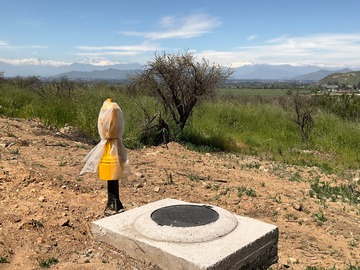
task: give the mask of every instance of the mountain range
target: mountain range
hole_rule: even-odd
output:
[[[123,63],[119,62],[115,63],[103,62],[100,63],[92,60],[83,61],[76,63],[52,62],[49,60],[44,60],[33,58],[23,62],[10,61],[7,59],[0,59],[0,72],[4,72],[4,77],[27,76],[36,76],[48,78],[66,77],[70,79],[99,80],[99,79],[108,80],[124,80],[130,75],[142,70],[147,66],[137,63]],[[265,64],[249,64],[240,67],[234,68],[234,71],[230,79],[245,80],[286,80],[309,81],[316,82],[333,73],[344,73],[352,70],[338,67],[325,68],[321,66],[309,65],[296,66],[285,64],[281,65]]]

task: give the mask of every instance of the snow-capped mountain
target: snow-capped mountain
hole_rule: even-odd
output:
[[[5,77],[25,76],[37,76],[44,77],[55,76],[59,74],[64,73],[75,71],[84,72],[91,72],[97,70],[117,69],[118,70],[137,70],[143,68],[142,64],[135,63],[113,62],[101,60],[87,59],[74,63],[40,59],[34,58],[22,59],[0,58],[0,71],[3,72]]]
[[[67,76],[70,72],[73,79],[75,73],[91,80],[92,75],[96,74],[98,80],[98,76],[104,76],[105,79],[111,77],[110,73],[114,75],[117,74],[116,70],[123,71],[121,74],[125,74],[127,70],[128,73],[133,73],[133,71],[144,69],[145,66],[138,63],[126,63],[127,62],[102,60],[101,59],[84,59],[75,63],[47,60],[45,59],[29,58],[29,59],[6,59],[6,58],[0,58],[0,72],[4,72],[5,77],[14,77],[14,76],[40,76],[41,77]],[[324,70],[321,72],[329,74],[346,67],[325,67],[323,65],[255,64],[254,63],[238,63],[237,67],[233,68],[234,72],[230,79],[240,79],[240,80],[299,80],[300,77],[304,80],[307,77],[303,75],[312,74],[321,70]],[[350,70],[359,70],[359,67],[348,67]],[[323,72],[325,70],[329,72]],[[87,74],[81,74],[81,73],[87,73]],[[316,76],[317,79],[319,76]]]
[[[116,61],[112,61],[104,59],[90,59],[86,58],[77,62],[77,63],[82,64],[86,64],[96,66],[110,66],[114,65],[129,64],[126,62]]]

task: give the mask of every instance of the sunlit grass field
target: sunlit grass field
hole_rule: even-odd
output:
[[[276,160],[287,163],[308,166],[318,166],[327,172],[344,172],[350,169],[359,169],[360,155],[360,126],[358,122],[345,120],[318,109],[313,116],[315,124],[308,141],[305,145],[301,139],[299,128],[291,119],[293,115],[293,111],[286,109],[276,101],[276,97],[286,96],[288,89],[220,89],[217,98],[204,102],[197,106],[183,133],[176,137],[178,141],[198,150],[211,151],[227,151],[242,154],[256,155],[267,159]],[[126,121],[126,130],[124,136],[124,143],[129,148],[141,147],[140,137],[145,123],[145,119],[142,111],[131,97],[127,95],[124,86],[118,85],[97,84],[93,85],[77,85],[70,94],[48,91],[42,96],[35,91],[25,88],[21,88],[10,82],[3,82],[0,87],[1,92],[0,101],[0,115],[8,117],[33,118],[40,118],[44,124],[58,128],[68,125],[78,127],[83,136],[95,142],[99,140],[97,129],[97,120],[98,114],[104,100],[110,97],[119,104],[123,111]],[[143,105],[152,113],[156,114],[162,107],[149,97],[141,97]],[[236,95],[239,99],[226,97]],[[241,97],[247,97],[246,102],[242,101]],[[268,97],[272,102],[264,102]]]
[[[241,96],[252,97],[256,96],[269,97],[278,97],[287,95],[288,91],[292,89],[265,89],[235,88],[221,88],[219,89],[218,90],[218,94],[219,96],[228,95]],[[302,93],[309,93],[312,92],[308,89],[300,89],[301,94]]]

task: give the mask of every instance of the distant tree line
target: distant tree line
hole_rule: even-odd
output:
[[[291,80],[287,81],[269,80],[244,80],[228,79],[220,86],[225,88],[246,89],[291,89],[304,87],[308,87],[314,83],[313,81],[299,81]]]

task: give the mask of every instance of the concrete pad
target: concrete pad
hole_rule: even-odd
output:
[[[174,270],[187,269],[191,270],[210,269],[214,270],[233,269],[265,269],[277,261],[278,228],[274,225],[269,224],[253,219],[232,214],[224,209],[214,206],[210,207],[219,214],[218,220],[209,224],[193,227],[184,227],[161,226],[151,219],[151,215],[155,210],[172,205],[191,204],[183,201],[171,199],[164,199],[112,216],[101,219],[92,223],[92,230],[95,240],[107,243],[116,248],[122,250],[135,259],[148,261],[164,269]]]

